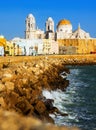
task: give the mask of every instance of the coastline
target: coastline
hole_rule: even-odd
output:
[[[83,57],[79,55],[77,59],[77,56],[59,56],[61,55],[56,56],[50,55],[51,56],[47,56],[21,57],[0,57],[0,62],[1,60],[0,67],[0,108],[2,108],[1,113],[5,114],[4,113],[4,111],[20,113],[18,114],[25,117],[30,117],[32,116],[41,120],[48,123],[49,122],[53,123],[54,122],[50,116],[49,117],[49,113],[59,112],[59,113],[63,115],[63,116],[67,116],[66,114],[62,113],[60,113],[59,110],[52,105],[53,100],[46,100],[42,95],[42,91],[43,89],[54,90],[58,89],[65,90],[68,85],[68,81],[60,76],[60,73],[64,71],[69,74],[69,70],[64,67],[69,63],[69,65],[90,64],[96,64],[96,56],[94,55],[87,55]],[[62,129],[59,126],[58,129]],[[55,129],[55,125],[54,128],[52,129]],[[76,129],[71,128],[74,130]],[[3,128],[0,129],[3,130]]]

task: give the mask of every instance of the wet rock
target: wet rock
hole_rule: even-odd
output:
[[[52,99],[45,99],[45,101],[44,102],[47,109],[48,111],[49,109],[49,111],[53,109],[53,104],[54,100]]]

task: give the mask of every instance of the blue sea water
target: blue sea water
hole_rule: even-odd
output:
[[[96,67],[95,65],[92,65],[88,66],[67,66],[70,70],[70,74],[68,74],[67,78],[69,81],[69,85],[64,93],[60,90],[54,91],[49,92],[45,90],[43,93],[47,98],[51,98],[54,99],[54,106],[58,107],[58,108],[60,111],[68,114],[68,116],[64,116],[58,115],[57,116],[51,115],[55,121],[56,124],[60,126],[76,126],[80,128],[82,130],[96,130]]]

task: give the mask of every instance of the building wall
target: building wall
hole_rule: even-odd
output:
[[[5,54],[6,56],[10,56],[21,55],[21,48],[15,43],[7,41],[6,44],[5,50]]]
[[[43,54],[58,54],[58,43],[55,41],[51,39],[42,39],[43,41]]]
[[[73,55],[74,54],[90,54],[90,52],[92,52],[96,51],[96,39],[65,39],[61,40],[62,39],[58,40],[59,50],[60,55],[61,53],[66,54],[68,54],[68,50],[70,53],[70,48]]]
[[[4,56],[4,47],[0,46],[0,56]]]

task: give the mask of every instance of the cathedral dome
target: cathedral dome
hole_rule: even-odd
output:
[[[64,19],[60,21],[59,20],[58,26],[63,25],[71,25],[70,21],[65,19]]]
[[[67,38],[69,37],[72,32],[72,25],[69,20],[63,19],[61,20],[60,20],[57,26],[57,34],[58,32],[57,36],[58,34],[58,38],[59,40],[62,36],[62,39]]]
[[[31,20],[33,24],[34,22],[35,24],[35,18],[31,13],[27,16],[26,21],[29,20],[27,21]]]
[[[32,14],[30,14],[29,13],[28,18],[34,17]]]
[[[49,16],[48,21],[53,21],[52,17],[50,17]]]

